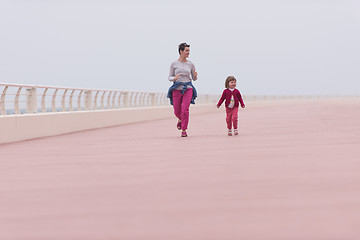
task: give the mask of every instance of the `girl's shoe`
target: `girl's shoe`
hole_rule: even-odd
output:
[[[181,122],[179,120],[177,124],[177,129],[180,130],[181,130]]]
[[[181,136],[182,137],[187,137],[187,132],[186,131],[182,131]]]
[[[228,136],[232,136],[232,130],[230,128],[228,131]]]
[[[236,129],[234,129],[234,135],[238,135],[238,130]]]

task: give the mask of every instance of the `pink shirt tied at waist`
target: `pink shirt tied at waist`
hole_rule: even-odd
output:
[[[226,89],[224,90],[222,95],[217,105],[217,106],[221,106],[221,105],[225,99],[225,104],[226,108],[229,108],[229,106],[231,102],[231,100],[232,96],[234,100],[234,104],[233,107],[239,107],[239,101],[241,105],[241,107],[245,107],[245,105],[242,98],[240,93],[238,89],[234,88],[236,89],[230,90],[231,89]]]

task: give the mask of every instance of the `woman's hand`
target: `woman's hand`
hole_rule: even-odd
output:
[[[179,79],[180,78],[180,74],[176,74],[178,75],[175,75],[174,80],[175,81]]]
[[[196,81],[197,79],[197,73],[194,67],[193,71],[193,75],[194,79],[192,80]]]

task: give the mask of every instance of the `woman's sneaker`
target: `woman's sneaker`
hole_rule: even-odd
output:
[[[181,130],[181,122],[179,120],[177,124],[177,129],[180,130]]]
[[[238,130],[236,129],[234,129],[234,135],[238,135]]]
[[[228,131],[228,136],[232,136],[232,130],[230,128]]]
[[[186,131],[182,131],[181,136],[182,137],[187,137],[187,132]]]

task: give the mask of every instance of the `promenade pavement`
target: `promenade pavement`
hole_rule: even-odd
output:
[[[187,138],[181,138],[176,126],[175,118],[125,125],[0,145],[0,240],[202,240],[315,240],[340,240],[360,239],[360,102],[355,100],[315,100],[260,103],[246,103],[248,108],[239,110],[239,136],[226,136],[225,111],[222,107],[216,112],[191,117]]]

